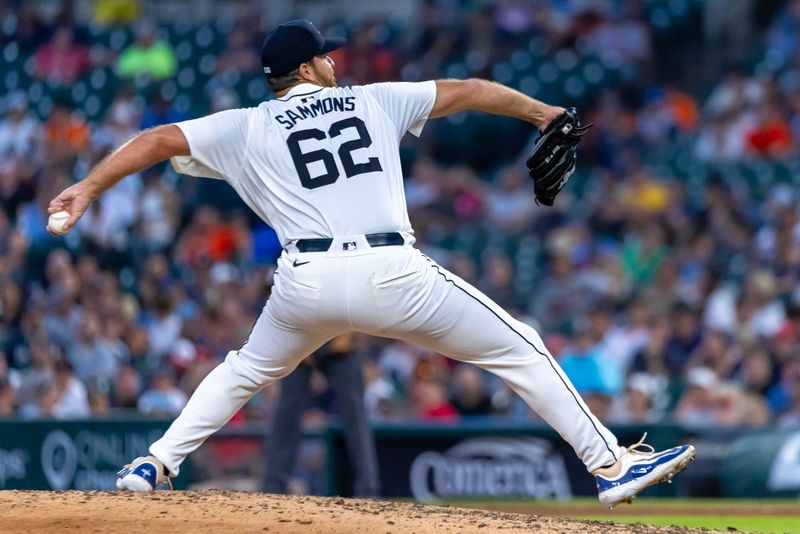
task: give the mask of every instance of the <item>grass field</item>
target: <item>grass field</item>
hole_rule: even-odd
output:
[[[670,526],[674,525],[678,526],[713,529],[724,531],[734,529],[745,532],[772,533],[800,533],[800,518],[791,516],[712,516],[660,515],[647,516],[637,515],[622,515],[613,519],[619,523],[638,523],[652,525]],[[573,516],[582,519],[610,520],[608,516]]]
[[[668,526],[673,525],[726,531],[734,529],[745,532],[784,533],[800,533],[800,500],[742,500],[720,499],[641,499],[630,505],[621,505],[610,511],[600,506],[596,499],[575,499],[567,502],[556,501],[528,502],[513,501],[501,502],[450,501],[445,504],[510,512],[574,518]]]

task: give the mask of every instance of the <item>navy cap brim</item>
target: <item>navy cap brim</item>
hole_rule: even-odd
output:
[[[333,51],[343,46],[346,42],[345,38],[329,37],[330,38],[325,38],[325,42],[321,50],[322,53],[328,53]]]

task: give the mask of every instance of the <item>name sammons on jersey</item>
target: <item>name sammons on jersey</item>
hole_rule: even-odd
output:
[[[317,99],[313,96],[303,100],[309,100],[314,99],[313,103],[304,103],[295,107],[296,112],[291,109],[282,114],[276,116],[276,120],[288,130],[292,129],[298,121],[311,117],[316,117],[317,115],[329,113],[333,111],[346,112],[355,110],[355,96],[349,96],[345,97],[332,97]]]

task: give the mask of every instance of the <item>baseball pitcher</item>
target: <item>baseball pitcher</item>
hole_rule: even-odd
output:
[[[257,392],[288,374],[307,356],[333,337],[354,331],[402,340],[478,366],[498,375],[572,446],[597,482],[601,502],[609,506],[630,501],[645,487],[670,479],[694,458],[694,448],[687,444],[657,453],[641,442],[625,449],[590,411],[534,330],[508,314],[488,297],[417,250],[406,207],[398,146],[406,132],[419,137],[427,121],[467,110],[510,116],[534,124],[543,132],[527,162],[537,202],[550,206],[575,168],[577,144],[588,126],[581,126],[577,111],[550,106],[502,85],[478,79],[375,84],[338,88],[330,52],[343,45],[343,39],[324,38],[309,21],[295,20],[280,25],[264,42],[261,53],[263,70],[276,98],[253,108],[231,110],[196,119],[143,131],[114,151],[83,180],[61,192],[49,205],[50,214],[66,210],[70,215],[61,232],[69,231],[95,198],[124,177],[167,159],[182,174],[226,180],[254,212],[275,229],[283,246],[272,292],[245,345],[228,353],[224,361],[206,377],[164,436],[149,447],[150,456],[138,458],[120,471],[117,488],[148,492],[177,474],[183,461]]]

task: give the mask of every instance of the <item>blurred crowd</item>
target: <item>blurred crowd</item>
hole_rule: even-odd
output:
[[[319,26],[347,35],[349,44],[334,56],[339,84],[463,75],[502,79],[536,96],[554,69],[566,68],[593,50],[602,73],[586,67],[575,85],[568,76],[549,100],[556,103],[582,102],[585,117],[595,123],[580,158],[580,171],[552,209],[536,206],[520,159],[533,130],[504,119],[484,142],[463,132],[486,133],[482,118],[468,115],[431,123],[421,141],[402,146],[410,217],[421,249],[539,331],[573,382],[601,420],[620,423],[674,422],[699,426],[800,425],[800,211],[796,184],[766,183],[763,196],[733,184],[715,165],[742,162],[787,166],[796,161],[800,131],[799,2],[793,0],[777,11],[762,39],[763,61],[726,67],[729,74],[706,96],[655,77],[654,23],[643,3],[503,0],[461,7],[451,2],[419,2],[417,24],[402,30],[378,20],[326,20]],[[24,56],[32,76],[52,90],[52,105],[44,106],[23,87],[4,94],[0,128],[0,417],[42,418],[104,417],[135,410],[146,415],[174,417],[199,382],[229,351],[242,345],[268,296],[280,246],[273,231],[251,214],[224,182],[179,177],[165,164],[127,178],[105,194],[64,239],[45,232],[48,201],[139,129],[189,118],[194,113],[170,97],[169,84],[186,72],[179,43],[171,42],[158,19],[144,20],[138,2],[99,2],[91,20],[81,20],[68,9],[49,19],[34,9],[2,10],[3,53]],[[502,382],[481,371],[404,343],[355,335],[350,341],[352,356],[363,360],[366,407],[375,421],[446,420],[477,416],[519,421],[535,418]],[[259,11],[239,15],[226,33],[223,50],[205,66],[208,82],[191,89],[211,112],[237,106],[253,97],[241,79],[260,80],[257,51],[265,30],[275,23]],[[73,86],[101,68],[111,68],[119,84],[108,106],[94,120],[81,111]],[[701,182],[659,172],[664,163],[651,159],[669,146],[679,146],[706,170]],[[322,376],[316,376],[309,423],[326,421],[336,403]],[[270,419],[274,405],[274,387],[246,406],[236,419]],[[95,38],[119,27],[136,27],[131,43],[116,47]],[[496,68],[499,64],[530,75],[515,76]]]

